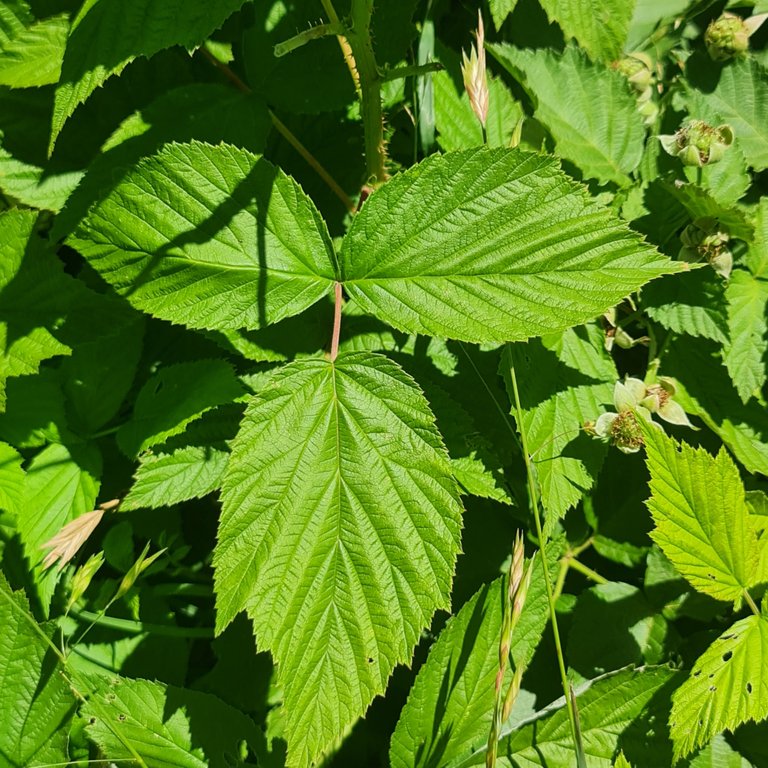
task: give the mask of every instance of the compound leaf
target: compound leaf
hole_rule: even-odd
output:
[[[55,100],[51,140],[51,149],[64,124],[79,104],[83,102],[112,75],[119,74],[127,64],[138,56],[149,57],[166,48],[179,44],[189,49],[197,46],[243,4],[243,0],[99,0],[85,3],[74,21],[68,38]]]
[[[454,564],[459,548],[461,508],[447,455],[426,400],[411,379],[393,362],[378,355],[363,352],[340,355],[335,363],[318,359],[293,362],[274,373],[268,385],[252,400],[235,441],[222,492],[223,507],[214,559],[218,631],[222,630],[244,608],[253,622],[258,646],[272,651],[285,694],[285,713],[290,765],[306,765],[329,747],[383,689],[396,663],[408,663],[415,645],[435,610],[448,607]]]
[[[421,768],[450,764],[469,752],[488,735],[494,708],[494,682],[499,666],[498,655],[502,621],[502,607],[508,582],[500,578],[479,590],[446,625],[419,673],[402,712],[391,743],[390,756],[392,768]],[[510,652],[515,665],[528,665],[547,622],[548,608],[544,584],[542,557],[537,555],[531,582],[522,614],[513,634]],[[512,679],[513,667],[508,667],[504,689]]]
[[[512,149],[477,149],[431,157],[391,180],[367,200],[344,239],[341,256],[345,290],[362,308],[403,331],[474,341],[521,340],[586,322],[649,280],[678,267],[643,242],[607,210],[587,198],[583,189],[568,179],[552,158]]]
[[[737,622],[716,640],[697,660],[689,678],[674,692],[670,723],[676,759],[686,756],[697,747],[707,743],[712,737],[724,730],[734,730],[737,726],[750,720],[762,720],[768,716],[768,681],[764,673],[768,650],[768,621],[765,616],[752,615]]]
[[[213,146],[194,141],[186,144],[169,144],[133,168],[107,196],[93,208],[69,240],[109,282],[135,306],[158,317],[195,328],[221,330],[262,327],[308,308],[330,290],[334,277],[334,258],[331,242],[320,214],[295,181],[265,160],[228,144]]]
[[[52,647],[43,639],[53,635],[54,627],[43,625],[37,630],[26,599],[22,592],[13,592],[4,575],[0,572],[0,685],[0,764],[5,767],[56,764],[67,760],[68,724],[75,708],[75,702],[66,681],[58,672]]]
[[[622,75],[600,64],[590,63],[579,50],[569,45],[561,55],[545,50],[519,50],[508,44],[488,45],[488,50],[526,89],[535,104],[535,116],[550,132],[555,142],[557,153],[574,164],[588,177],[603,182],[613,182],[621,186],[629,184],[628,174],[637,168],[642,157],[645,135],[645,128],[634,99]]]
[[[723,352],[723,360],[742,401],[746,403],[751,397],[759,392],[766,379],[765,355],[768,348],[766,317],[766,306],[768,302],[768,282],[754,278],[751,274],[743,270],[735,270],[731,276],[725,293],[728,304],[728,317],[729,337]]]
[[[635,4],[635,0],[610,0],[606,2],[599,0],[542,0],[541,4],[551,21],[556,21],[567,37],[573,37],[592,59],[609,62],[620,57],[626,41]]]
[[[715,458],[701,447],[695,449],[684,443],[678,444],[658,430],[648,428],[646,432],[647,462],[651,477],[650,486],[652,494],[647,503],[656,525],[651,536],[680,573],[698,590],[719,600],[731,601],[740,599],[746,589],[760,581],[758,541],[750,524],[744,490],[737,468],[723,448]]]
[[[83,709],[83,715],[87,720],[86,732],[108,759],[118,763],[135,761],[137,755],[149,766],[157,768],[227,768],[242,759],[241,742],[246,744],[256,753],[263,738],[250,718],[213,695],[141,679],[116,678],[93,694]]]

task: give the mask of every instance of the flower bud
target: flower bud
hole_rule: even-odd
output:
[[[679,255],[680,259],[691,262],[707,261],[717,273],[727,279],[730,275],[733,264],[733,257],[729,247],[730,238],[727,229],[715,219],[711,217],[702,217],[687,226],[680,235],[682,246]]]
[[[723,61],[746,54],[749,48],[749,40],[750,32],[743,20],[739,16],[729,13],[724,13],[717,20],[713,20],[709,25],[704,36],[704,41],[710,56],[714,61]]]
[[[643,94],[649,87],[653,80],[652,61],[646,54],[639,52],[629,54],[629,55],[613,63],[612,67],[625,76],[635,91],[639,94]]]
[[[686,123],[673,135],[662,135],[658,137],[665,151],[670,155],[679,157],[684,165],[700,167],[704,165],[718,162],[723,156],[728,147],[733,143],[734,137],[732,128],[728,125],[713,127],[701,120],[691,120]]]

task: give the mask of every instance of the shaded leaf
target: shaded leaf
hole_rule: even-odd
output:
[[[133,456],[182,432],[189,423],[216,406],[231,402],[244,394],[243,388],[230,365],[222,360],[203,360],[164,367],[143,386],[136,399],[131,419],[122,426],[117,434],[118,443],[127,456]]]
[[[233,765],[242,765],[246,745],[257,753],[263,738],[251,719],[213,695],[139,679],[117,678],[94,692],[83,709],[83,716],[88,719],[86,732],[108,759],[117,762],[135,762],[137,754],[149,767],[157,768],[228,768]]]
[[[590,63],[576,47],[568,46],[561,55],[547,50],[520,50],[506,44],[488,45],[488,50],[526,89],[534,102],[536,118],[545,125],[555,141],[557,153],[577,166],[587,177],[624,186],[629,183],[628,175],[638,167],[642,156],[646,129],[623,75],[600,64]]]
[[[768,282],[756,279],[746,271],[737,269],[731,275],[726,291],[726,298],[728,302],[728,323],[729,331],[728,340],[724,347],[723,360],[742,401],[746,403],[752,396],[758,394],[766,380],[766,352],[768,348],[766,317],[766,307],[768,303]]]
[[[85,3],[73,21],[63,60],[60,79],[56,94],[51,139],[51,148],[66,121],[78,105],[83,102],[112,75],[120,73],[128,63],[138,56],[149,57],[161,50],[179,44],[189,49],[197,46],[243,4],[243,0],[112,0]]]
[[[634,0],[611,0],[607,2],[600,0],[542,0],[542,5],[551,21],[556,21],[563,30],[567,38],[574,37],[592,59],[609,62],[620,57],[626,40],[635,4]]]
[[[618,375],[613,361],[604,348],[602,331],[594,324],[551,335],[524,344],[508,345],[502,360],[501,372],[505,379],[512,408],[512,415],[517,419],[510,367],[515,367],[524,423],[517,428],[524,428],[544,506],[547,513],[545,528],[551,532],[556,523],[593,486],[607,449],[606,445],[586,434],[583,429],[585,423],[596,419],[613,400],[613,388]]]
[[[390,758],[393,768],[437,768],[457,761],[488,736],[494,708],[494,682],[499,666],[498,654],[502,622],[502,607],[507,587],[506,579],[500,577],[491,584],[483,586],[446,625],[433,647],[412,688],[407,702],[401,713],[390,747]],[[542,557],[537,553],[531,583],[521,617],[512,637],[511,654],[515,665],[527,665],[531,659],[548,619],[548,606],[544,585]],[[512,680],[513,667],[508,667],[504,688]],[[550,568],[557,560],[553,557]]]
[[[26,599],[22,592],[13,592],[4,575],[0,573],[0,687],[0,764],[10,767],[42,765],[67,761],[68,726],[75,709],[75,700],[64,677],[58,672],[56,655],[44,637],[53,637],[54,625],[43,625],[37,630]]]
[[[57,444],[52,444],[36,455],[27,468],[22,509],[17,518],[17,527],[44,612],[46,616],[59,575],[57,566],[45,569],[42,564],[47,552],[42,546],[66,524],[83,514],[93,510],[100,484],[101,460],[99,452],[92,446],[79,446],[70,448]]]
[[[277,168],[246,151],[227,145],[212,146],[193,141],[187,144],[167,144],[154,156],[141,161],[89,214],[69,240],[109,282],[135,306],[158,317],[195,328],[226,329],[262,327],[310,307],[328,291],[334,279],[334,256],[327,230],[314,205],[293,180]]]
[[[0,46],[0,85],[18,88],[41,86],[57,82],[59,78],[61,65],[69,28],[68,17],[64,15],[59,15],[36,22],[17,35]]]
[[[20,511],[23,497],[23,489],[25,474],[22,468],[22,458],[14,448],[6,443],[0,441],[0,509],[15,515]]]

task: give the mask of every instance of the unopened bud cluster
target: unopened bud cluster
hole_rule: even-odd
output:
[[[533,560],[525,563],[524,546],[522,536],[519,531],[516,536],[509,570],[507,592],[503,612],[502,626],[499,644],[499,666],[496,677],[495,686],[496,702],[486,755],[486,768],[493,768],[496,762],[497,748],[501,726],[508,719],[514,704],[520,691],[524,667],[520,665],[516,666],[512,679],[502,699],[502,688],[510,654],[513,633],[522,613],[530,585],[533,568]]]
[[[636,95],[637,106],[638,112],[642,115],[646,125],[653,124],[659,112],[658,106],[653,99],[653,85],[654,81],[652,60],[643,52],[635,52],[615,62],[611,65],[626,78]]]
[[[749,38],[765,20],[768,14],[761,14],[745,19],[731,13],[725,13],[709,24],[704,36],[704,41],[711,58],[716,61],[724,61],[746,55],[749,49]]]
[[[478,26],[476,36],[476,45],[471,46],[469,58],[462,50],[462,72],[465,88],[469,98],[470,104],[481,125],[485,128],[489,107],[489,94],[486,71],[486,59],[484,45],[484,27],[481,13],[478,11]]]
[[[711,217],[703,217],[688,225],[681,234],[682,247],[679,254],[680,259],[691,262],[707,261],[716,273],[727,279],[730,275],[733,265],[733,255],[729,247],[730,239],[728,231],[718,220]]]
[[[733,143],[734,135],[732,128],[725,124],[715,127],[701,120],[690,120],[682,125],[675,134],[658,136],[663,148],[668,154],[678,157],[684,165],[700,167],[716,163],[721,160],[728,148]]]

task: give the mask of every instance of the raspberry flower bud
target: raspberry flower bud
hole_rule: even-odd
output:
[[[687,226],[680,235],[682,247],[679,253],[679,258],[689,262],[707,261],[718,274],[727,279],[730,275],[733,264],[733,256],[728,246],[730,239],[727,229],[712,217],[702,217]]]
[[[758,15],[746,20],[732,13],[725,13],[709,24],[704,36],[704,41],[711,58],[716,61],[724,61],[737,57],[743,56],[749,51],[749,38],[765,19],[767,14]]]
[[[484,45],[484,28],[481,14],[478,10],[478,27],[476,35],[477,44],[471,47],[469,58],[462,50],[462,73],[466,91],[472,108],[484,129],[485,128],[489,106],[489,93],[486,75],[486,59]]]
[[[700,167],[718,162],[733,142],[734,136],[732,128],[725,124],[714,128],[702,120],[690,120],[682,125],[674,135],[662,135],[658,137],[665,151],[670,155],[679,157],[684,165]]]
[[[635,52],[613,63],[612,67],[625,76],[635,91],[639,94],[643,94],[649,87],[652,83],[653,79],[652,61],[647,55],[641,52]]]

